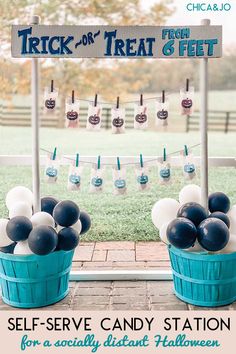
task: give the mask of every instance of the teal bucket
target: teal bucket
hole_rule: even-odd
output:
[[[207,252],[197,253],[190,252],[178,249],[172,246],[168,247],[173,275],[174,287],[176,296],[183,301],[197,306],[214,307],[228,305],[236,300],[236,253],[226,254],[208,254]]]
[[[19,255],[7,254],[0,252],[0,281],[2,298],[5,303],[14,307],[23,308],[33,308],[46,306],[57,302],[63,299],[69,292],[69,277],[74,251],[58,251],[45,256],[29,255]]]

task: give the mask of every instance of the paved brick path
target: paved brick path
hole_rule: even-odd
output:
[[[73,265],[73,269],[95,269],[99,270],[106,269],[104,270],[113,269],[140,269],[169,268],[170,266],[168,252],[165,244],[158,242],[133,242],[126,241],[122,242],[107,242],[85,243],[81,243],[79,247],[76,250]]]
[[[213,309],[192,306],[188,305],[176,298],[173,292],[173,285],[172,281],[89,281],[85,282],[70,282],[70,293],[65,299],[55,305],[40,309],[40,311],[47,310],[211,310]],[[85,269],[90,270],[115,269],[157,269],[163,268],[167,269],[170,267],[168,253],[165,245],[157,242],[140,242],[136,243],[132,242],[101,242],[96,243],[82,243],[76,251],[73,264],[73,270]],[[236,310],[236,302],[231,305],[214,309],[215,310]],[[0,298],[0,310],[12,310],[12,308],[4,304]]]

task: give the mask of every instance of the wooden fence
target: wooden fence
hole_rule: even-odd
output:
[[[30,126],[31,122],[31,106],[11,105],[7,106],[7,105],[0,104],[0,125],[5,126],[19,126],[23,127],[26,126]],[[46,113],[42,107],[41,110],[41,115],[40,113],[42,127],[51,127],[62,128],[64,127],[65,119],[64,115],[61,111],[59,106],[53,114]],[[106,129],[110,129],[111,125],[111,107],[102,107],[102,128]],[[126,118],[126,128],[133,128],[134,109],[128,106],[125,110]],[[86,126],[88,107],[84,106],[80,107],[80,127],[84,127]]]
[[[208,129],[211,131],[218,131],[226,133],[236,131],[236,111],[222,111],[210,110],[208,114]],[[196,111],[192,116],[188,116],[186,122],[186,132],[199,130],[200,115],[199,111]]]

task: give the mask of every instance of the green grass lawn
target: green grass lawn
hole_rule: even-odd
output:
[[[151,188],[146,192],[139,192],[136,185],[134,169],[129,167],[127,171],[128,192],[127,196],[113,196],[112,191],[112,180],[111,167],[106,169],[105,177],[106,183],[104,193],[98,195],[88,194],[90,170],[86,167],[83,174],[83,187],[81,192],[71,192],[67,190],[67,180],[68,168],[64,166],[60,170],[60,175],[57,185],[46,184],[42,178],[41,195],[53,195],[61,199],[71,199],[78,203],[81,208],[87,210],[91,215],[93,223],[92,229],[85,237],[85,241],[98,240],[141,240],[145,241],[158,239],[158,233],[152,225],[150,214],[152,206],[159,198],[170,197],[178,198],[178,192],[185,185],[180,168],[173,168],[173,183],[169,186],[160,186],[157,181],[157,172],[154,166],[150,170]],[[181,149],[184,144],[191,145],[199,142],[199,135],[195,133],[187,134],[183,133],[173,134],[168,133],[148,132],[144,133],[130,132],[121,136],[114,136],[109,132],[91,133],[69,130],[45,129],[41,129],[41,147],[48,149],[58,146],[61,153],[66,154],[78,152],[84,155],[137,155],[141,152],[145,155],[153,155],[161,153],[163,146],[170,152]],[[30,154],[31,137],[29,128],[11,128],[5,127],[0,129],[0,154]],[[0,215],[7,216],[4,200],[7,191],[12,187],[19,184],[31,187],[31,167],[0,167],[0,174],[1,187],[0,192]],[[211,168],[209,173],[210,191],[223,191],[231,197],[232,203],[236,203],[236,180],[235,168]],[[212,133],[209,136],[210,156],[236,156],[235,134],[229,134]],[[199,183],[199,172],[195,183]],[[198,148],[194,152],[198,155]]]

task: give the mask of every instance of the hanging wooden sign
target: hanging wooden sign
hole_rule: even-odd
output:
[[[222,56],[222,26],[183,26],[179,27],[167,26],[162,27],[156,26],[81,26],[19,25],[14,25],[12,28],[12,57],[39,57],[50,58],[54,57],[71,58],[180,58],[213,58]]]

